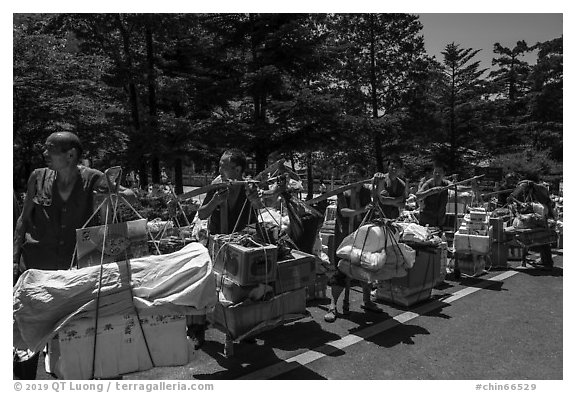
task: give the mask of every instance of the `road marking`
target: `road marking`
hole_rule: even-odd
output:
[[[422,305],[411,311],[408,311],[386,320],[373,325],[355,333],[346,336],[285,360],[243,376],[237,379],[255,380],[266,379],[270,379],[306,365],[345,348],[363,341],[367,338],[371,337],[442,307],[447,303],[451,303],[466,296],[486,288],[492,285],[496,282],[500,282],[519,273],[516,271],[507,271],[492,278],[486,279],[475,287],[468,287],[458,291],[443,299],[430,301]]]

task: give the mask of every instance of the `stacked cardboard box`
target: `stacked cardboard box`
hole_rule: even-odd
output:
[[[432,288],[438,283],[441,269],[442,252],[442,247],[415,247],[416,253],[416,259],[413,267],[407,271],[407,276],[377,282],[377,288],[373,293],[375,300],[381,300],[405,307],[411,306],[422,301],[427,300],[431,297]]]
[[[98,325],[95,363],[93,368],[95,320],[91,318],[73,320],[60,330],[58,336],[59,354],[53,352],[52,356],[56,355],[56,359],[51,359],[52,370],[60,379],[112,378],[128,373],[150,369],[154,366],[173,366],[186,364],[188,360],[188,348],[186,332],[186,320],[184,315],[154,315],[140,316],[140,325],[135,314],[117,315],[99,318]]]
[[[241,339],[246,336],[254,335],[260,332],[301,318],[306,315],[306,292],[305,287],[297,290],[280,294],[275,296],[271,299],[257,302],[247,301],[236,304],[230,306],[226,306],[221,303],[217,303],[213,312],[208,316],[212,324],[219,329],[225,332],[231,340]]]
[[[506,268],[508,264],[510,245],[506,238],[505,227],[505,220],[501,217],[492,217],[490,220],[490,229],[492,236],[490,267],[493,268]]]
[[[486,262],[486,255],[470,254],[459,254],[458,257],[458,268],[461,273],[466,275],[475,277],[480,275],[484,273]]]
[[[470,210],[469,214],[465,215],[464,220],[458,231],[454,237],[454,248],[457,253],[466,254],[487,254],[490,249],[490,237],[488,231],[489,223],[485,208],[475,208]]]
[[[274,245],[266,245],[258,247],[247,247],[227,241],[225,236],[211,236],[208,247],[213,263],[213,271],[220,273],[226,273],[226,277],[238,285],[245,286],[274,281],[276,277],[277,265],[277,247]]]
[[[209,314],[209,318],[215,326],[227,334],[227,341],[239,339],[306,316],[306,287],[314,282],[316,266],[315,256],[295,250],[290,251],[292,258],[277,261],[277,247],[273,245],[266,245],[258,247],[246,247],[226,241],[227,236],[211,236],[209,244],[209,251],[213,260],[216,285],[220,292],[220,301],[216,306],[213,313]]]

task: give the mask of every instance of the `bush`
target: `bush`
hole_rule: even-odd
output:
[[[502,167],[504,172],[504,173],[515,172],[519,174],[522,179],[532,174],[536,174],[541,178],[552,173],[558,173],[558,169],[561,173],[561,165],[551,159],[548,151],[538,151],[528,147],[526,150],[501,155],[495,157],[491,164],[494,167]]]

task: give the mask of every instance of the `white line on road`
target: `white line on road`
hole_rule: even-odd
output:
[[[323,345],[317,348],[292,357],[288,359],[240,377],[239,379],[253,380],[270,379],[288,372],[297,368],[308,364],[349,346],[359,343],[367,338],[371,337],[430,312],[442,307],[447,303],[451,303],[466,296],[488,287],[494,284],[494,282],[500,282],[519,273],[516,271],[508,271],[479,283],[477,287],[468,287],[458,291],[443,299],[431,301],[411,311],[405,312],[390,319],[380,322],[362,330]]]

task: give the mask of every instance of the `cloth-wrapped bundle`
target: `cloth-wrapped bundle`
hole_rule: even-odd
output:
[[[415,261],[415,251],[409,246],[403,243],[398,243],[400,235],[400,228],[393,224],[378,225],[374,224],[368,224],[362,226],[344,239],[338,248],[336,253],[338,257],[342,258],[338,266],[341,271],[353,278],[368,282],[399,277],[406,275],[406,269],[411,269]]]
[[[102,279],[98,312],[101,317],[132,311],[135,306],[142,315],[149,314],[175,313],[184,314],[204,314],[213,308],[217,302],[216,287],[208,251],[201,243],[191,243],[175,253],[156,256],[148,256],[125,261],[106,264],[102,266]],[[42,349],[52,336],[74,318],[95,317],[100,269],[100,265],[74,270],[51,271],[30,269],[22,275],[13,289],[13,330],[14,346],[18,348],[28,348],[34,351]]]

